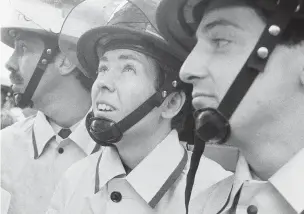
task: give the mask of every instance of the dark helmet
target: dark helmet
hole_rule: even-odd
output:
[[[95,118],[93,112],[89,114],[86,121],[88,130],[92,138],[98,143],[102,145],[110,145],[119,141],[123,135],[123,133],[134,125],[150,112],[154,107],[158,107],[170,93],[179,90],[185,86],[179,79],[179,70],[183,62],[186,57],[185,53],[170,47],[166,41],[162,38],[145,13],[134,4],[125,0],[106,1],[94,0],[87,0],[80,4],[73,10],[63,28],[63,32],[70,31],[72,32],[63,34],[77,37],[81,35],[77,42],[77,60],[76,64],[80,64],[83,69],[87,72],[88,76],[95,77],[99,62],[96,50],[97,45],[105,52],[109,50],[121,48],[134,50],[149,56],[156,60],[160,67],[164,77],[164,83],[156,90],[158,91],[131,113],[117,123],[106,118]],[[87,20],[77,20],[81,13],[90,14]],[[77,23],[84,28],[77,29],[80,33],[71,33],[74,31],[73,26]],[[62,47],[73,47],[62,42]],[[155,8],[150,8],[150,12],[154,10]],[[66,38],[62,40],[68,41]]]
[[[54,1],[32,0],[27,1],[19,0],[12,0],[10,1],[12,8],[7,8],[12,10],[11,17],[7,17],[7,23],[1,26],[1,41],[5,44],[13,48],[14,48],[15,39],[24,34],[31,36],[31,35],[39,38],[44,42],[44,49],[40,54],[40,58],[37,62],[37,65],[32,76],[23,93],[14,93],[15,101],[18,106],[22,108],[33,104],[31,99],[46,69],[48,65],[59,51],[58,44],[58,36],[62,25],[68,12],[79,2],[75,0],[72,5],[71,2],[62,3],[61,1]]]

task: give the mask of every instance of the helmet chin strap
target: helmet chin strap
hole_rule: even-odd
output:
[[[16,106],[20,107],[21,108],[29,107],[32,108],[33,106],[33,102],[31,99],[46,69],[40,69],[37,65],[31,78],[26,88],[24,93],[14,93],[14,98]]]
[[[273,15],[269,20],[254,49],[221,102],[217,109],[209,108],[202,109],[195,112],[196,141],[195,140],[193,153],[191,159],[189,171],[187,177],[187,181],[185,193],[185,204],[187,213],[193,185],[195,178],[195,174],[197,170],[202,153],[203,154],[206,142],[225,143],[229,137],[231,130],[229,120],[237,108],[249,89],[260,72],[263,72],[267,62],[267,58],[269,57],[281,38],[281,34],[285,30],[293,15],[298,5],[298,0],[281,0],[281,1]]]
[[[114,144],[120,141],[123,137],[123,133],[129,129],[137,123],[149,113],[156,107],[159,107],[166,97],[162,96],[161,92],[158,91],[136,109],[120,121],[117,123],[114,121],[104,117],[94,117],[93,111],[88,114],[86,118],[86,127],[91,138],[98,144],[104,146],[114,146]]]
[[[14,99],[16,106],[20,107],[21,108],[29,107],[33,107],[34,104],[32,100],[31,100],[34,93],[39,84],[40,81],[42,77],[45,72],[49,62],[53,59],[58,50],[57,41],[57,39],[55,43],[55,41],[46,41],[45,44],[45,48],[30,79],[24,92],[25,93],[14,93]],[[53,50],[53,47],[57,47],[55,48]]]

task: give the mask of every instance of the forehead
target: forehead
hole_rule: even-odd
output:
[[[107,51],[104,53],[101,52],[101,48],[99,46],[98,50],[99,54],[99,57],[104,57],[104,59],[112,59],[129,60],[135,60],[139,62],[144,63],[147,61],[147,57],[143,54],[139,52],[133,50],[127,49],[119,49],[111,50]]]
[[[136,71],[139,71],[137,72],[143,71],[140,73],[145,73],[149,78],[153,78],[154,79],[157,74],[158,70],[157,69],[156,61],[142,53],[133,50],[127,49],[117,49],[113,50],[106,51],[103,55],[99,55],[100,63],[115,61],[119,60],[122,61],[130,61],[137,62],[133,64],[138,68],[142,68]]]
[[[214,26],[230,26],[238,28],[245,30],[258,28],[262,25],[264,25],[264,22],[256,9],[246,4],[235,4],[228,6],[226,5],[218,6],[210,4],[205,13],[202,19],[200,24],[200,28],[204,28],[211,25]]]

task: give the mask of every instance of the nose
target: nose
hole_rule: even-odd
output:
[[[208,63],[208,57],[204,52],[201,47],[202,46],[197,44],[188,56],[181,68],[179,76],[182,81],[187,83],[194,84],[197,80],[206,78],[209,75],[207,67]]]
[[[7,62],[6,62],[5,66],[7,70],[8,69],[10,72],[15,73],[19,70],[18,58],[15,52],[14,50],[14,52]]]
[[[97,86],[99,90],[103,91],[114,92],[116,87],[115,86],[115,82],[114,84],[115,77],[112,75],[106,74],[104,75],[98,75],[97,80],[96,78],[97,84]]]

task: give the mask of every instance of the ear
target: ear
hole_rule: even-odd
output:
[[[186,97],[185,93],[182,91],[180,92],[175,92],[170,94],[165,100],[162,105],[162,112],[161,114],[163,118],[171,119],[179,113],[185,103]]]
[[[64,76],[70,74],[75,68],[76,67],[64,54],[60,53],[56,58],[55,60],[55,64],[59,71],[60,75]]]

